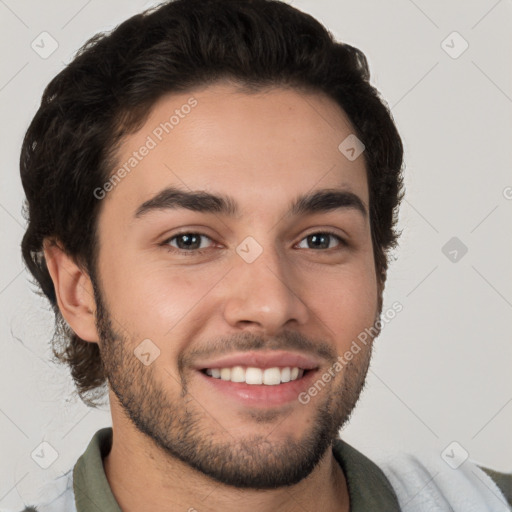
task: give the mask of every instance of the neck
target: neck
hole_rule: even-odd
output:
[[[113,443],[110,453],[104,458],[103,463],[106,476],[115,498],[123,512],[133,512],[141,510],[196,510],[201,512],[222,510],[224,512],[239,511],[241,501],[244,508],[255,512],[290,512],[299,509],[308,510],[337,511],[349,512],[349,497],[345,476],[331,449],[327,450],[320,462],[309,476],[292,486],[269,490],[239,489],[220,483],[201,473],[180,461],[165,454],[149,439],[139,434],[136,438],[132,429],[126,432],[114,427]],[[123,439],[123,445],[119,444],[118,439]]]

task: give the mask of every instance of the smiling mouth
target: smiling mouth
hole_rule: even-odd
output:
[[[264,368],[240,366],[232,366],[234,367],[214,368],[206,368],[199,371],[212,378],[234,383],[242,383],[250,385],[255,385],[276,386],[301,379],[312,370],[305,369],[298,367],[278,367]]]

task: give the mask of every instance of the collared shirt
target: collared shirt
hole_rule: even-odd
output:
[[[104,471],[103,459],[111,450],[113,430],[110,426],[99,430],[95,433],[84,453],[80,456],[73,469],[63,476],[67,481],[64,491],[50,503],[43,505],[35,504],[35,508],[26,508],[23,512],[97,512],[122,512],[112,492]],[[333,444],[333,454],[344,472],[348,488],[351,512],[366,512],[370,511],[389,512],[401,512],[399,501],[393,487],[383,471],[370,459],[341,439],[336,439]],[[509,492],[512,479],[511,475],[487,470],[486,471],[500,487],[502,492],[501,499],[505,502],[503,496],[510,500]],[[396,474],[397,467],[390,468]]]

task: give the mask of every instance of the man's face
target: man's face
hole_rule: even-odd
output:
[[[111,389],[111,409],[152,439],[161,450],[219,481],[239,487],[268,488],[296,483],[313,470],[351,413],[363,386],[371,354],[370,342],[340,371],[332,371],[338,355],[343,355],[362,331],[373,325],[377,314],[378,295],[368,215],[334,195],[289,211],[298,198],[326,190],[356,194],[368,212],[368,189],[363,155],[351,162],[337,147],[353,131],[347,117],[333,101],[323,96],[282,89],[255,94],[238,93],[229,86],[219,84],[188,93],[168,96],[158,102],[141,130],[126,138],[118,154],[118,168],[130,169],[104,200],[98,224],[100,247],[96,289],[98,330],[103,361]],[[176,205],[176,196],[160,194],[171,187],[186,194],[201,192],[229,199],[237,214],[218,208],[219,202],[205,198],[193,207],[191,199]],[[331,369],[331,377],[309,402],[298,399]],[[222,378],[244,379],[250,382],[232,382]],[[269,384],[256,384],[261,377]]]

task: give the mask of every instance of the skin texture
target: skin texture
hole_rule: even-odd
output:
[[[99,344],[108,378],[114,437],[112,449],[104,461],[105,473],[122,511],[167,510],[239,510],[239,499],[247,510],[264,511],[310,510],[350,510],[345,478],[331,451],[332,440],[349,417],[363,387],[371,355],[370,342],[306,406],[295,400],[279,406],[253,407],[217,392],[193,366],[199,357],[210,360],[233,351],[282,349],[317,357],[320,377],[365,329],[375,324],[379,290],[375,273],[369,218],[350,208],[287,217],[288,206],[297,196],[325,188],[350,191],[358,195],[368,211],[368,186],[363,155],[351,162],[337,148],[354,130],[338,104],[323,95],[279,88],[253,94],[238,92],[231,84],[219,83],[208,87],[159,99],[142,128],[126,138],[117,155],[120,167],[152,136],[159,143],[104,197],[99,218],[100,252],[96,288],[88,275],[56,245],[46,244],[45,256],[57,293],[59,307],[67,322],[82,339]],[[163,209],[135,218],[136,208],[168,186],[231,196],[241,211],[237,217],[179,209]],[[151,133],[193,96],[198,104],[158,141]],[[263,251],[251,264],[244,260],[235,249],[250,235]],[[146,367],[133,352],[147,338],[157,358]],[[332,236],[319,249],[307,236],[331,231],[346,241],[346,246]],[[195,233],[205,235],[191,251],[176,234]]]

